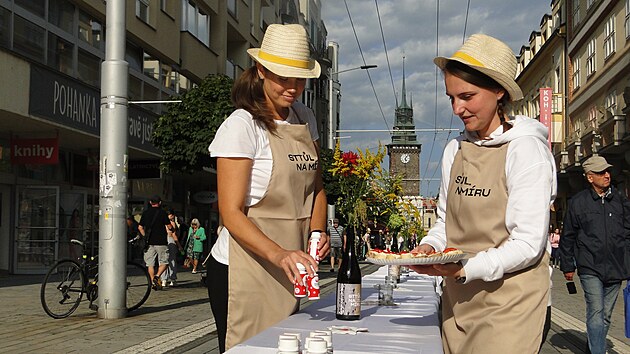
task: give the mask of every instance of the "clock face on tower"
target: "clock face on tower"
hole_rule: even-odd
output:
[[[400,157],[401,161],[403,164],[407,164],[410,160],[410,155],[407,153],[402,153]]]

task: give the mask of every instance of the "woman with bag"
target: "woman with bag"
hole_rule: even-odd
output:
[[[184,267],[188,267],[192,264],[192,272],[193,274],[197,273],[197,269],[198,263],[202,256],[204,247],[203,248],[203,243],[206,239],[205,229],[201,227],[198,219],[194,218],[191,222],[191,226],[189,230],[186,248],[186,253],[187,257],[184,263]]]

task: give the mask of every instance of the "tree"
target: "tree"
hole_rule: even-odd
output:
[[[210,156],[207,149],[214,137],[217,129],[225,119],[234,109],[231,102],[231,91],[233,84],[233,80],[225,75],[213,75],[206,76],[200,85],[190,90],[181,96],[182,102],[169,104],[167,113],[159,118],[154,127],[152,139],[154,145],[162,150],[162,156],[161,167],[166,173],[174,170],[192,173],[210,165]]]

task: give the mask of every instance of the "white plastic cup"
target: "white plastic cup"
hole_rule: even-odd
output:
[[[278,341],[278,352],[286,352],[295,353],[299,352],[299,340],[293,335],[280,335]]]
[[[323,338],[319,337],[310,337],[308,341],[306,342],[308,343],[307,354],[326,354],[328,351],[327,344],[325,340]]]
[[[312,337],[317,338],[322,338],[326,343],[326,344],[327,351],[332,351],[332,335],[322,331],[323,332],[318,333],[314,336]]]

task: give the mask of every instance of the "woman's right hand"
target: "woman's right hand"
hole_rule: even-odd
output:
[[[412,253],[431,254],[435,252],[435,251],[434,247],[428,244],[423,244],[418,246],[411,251]],[[413,270],[420,274],[429,274],[434,271],[433,270],[433,266],[431,265],[410,265],[409,267]]]
[[[430,254],[435,253],[435,251],[434,247],[428,244],[424,244],[417,246],[414,250],[410,251],[413,253]]]
[[[283,249],[273,257],[272,262],[282,268],[290,282],[292,283],[301,278],[301,276],[296,264],[300,263],[304,265],[309,275],[315,276],[318,269],[317,262],[308,254],[300,250],[292,251]]]

